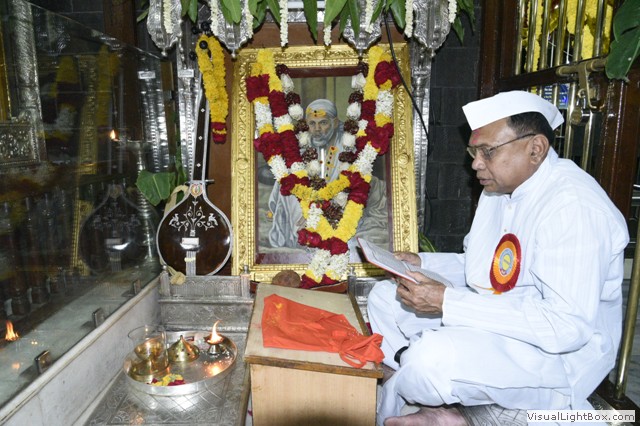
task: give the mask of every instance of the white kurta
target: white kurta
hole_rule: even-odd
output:
[[[432,406],[455,403],[470,405],[497,403],[507,408],[534,409],[575,409],[585,407],[586,399],[614,366],[621,333],[622,305],[623,252],[629,240],[625,219],[595,180],[569,160],[560,159],[551,149],[549,155],[535,174],[509,195],[482,194],[471,229],[465,240],[465,254],[421,253],[422,267],[442,274],[458,287],[445,290],[442,318],[419,318],[395,300],[395,288],[389,281],[376,285],[369,296],[369,316],[373,331],[384,335],[385,362],[399,371],[385,384],[379,406],[379,422],[398,413],[406,401]],[[498,243],[505,234],[514,234],[520,245],[520,267],[515,289],[496,295],[491,286],[490,275]],[[393,359],[394,352],[410,342],[409,349],[403,353],[400,369]]]

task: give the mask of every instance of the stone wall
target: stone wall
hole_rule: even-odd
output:
[[[427,207],[425,232],[438,251],[461,252],[463,239],[470,227],[474,206],[474,185],[477,185],[471,165],[471,160],[465,150],[470,132],[461,108],[464,104],[477,99],[478,64],[480,45],[479,23],[480,9],[476,6],[476,31],[472,32],[466,17],[463,17],[465,33],[463,42],[452,32],[434,58],[431,85],[431,98],[429,124],[429,152],[427,167],[427,194],[429,202]]]

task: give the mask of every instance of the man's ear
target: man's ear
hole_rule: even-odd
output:
[[[530,141],[530,150],[531,162],[535,164],[539,164],[545,159],[549,149],[549,142],[547,138],[542,134],[538,134]]]

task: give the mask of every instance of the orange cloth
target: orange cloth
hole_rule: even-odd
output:
[[[378,334],[366,336],[358,332],[348,321],[344,315],[330,312],[295,302],[277,295],[273,294],[264,298],[264,307],[262,321],[263,345],[269,347],[314,351],[324,351],[338,353],[345,362],[356,368],[362,368],[368,361],[381,363],[385,355],[380,348],[382,336]]]

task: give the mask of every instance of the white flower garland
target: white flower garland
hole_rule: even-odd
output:
[[[288,170],[285,162],[281,155],[274,155],[268,163],[275,178],[278,182],[282,177],[288,174]]]
[[[243,11],[247,24],[248,31],[250,32],[249,39],[253,34],[253,26],[254,18],[250,10],[249,5],[249,0],[245,0],[244,4],[244,8]]]
[[[322,277],[327,270],[329,266],[331,257],[332,257],[328,250],[320,249],[316,249],[316,252],[309,264],[308,268],[315,277]]]
[[[346,206],[348,199],[348,195],[346,192],[342,191],[335,196],[333,200],[336,204],[343,208]]]
[[[325,26],[323,30],[323,40],[325,45],[328,46],[331,44],[331,26],[329,25],[327,26]]]
[[[292,125],[293,123],[292,118],[289,114],[285,114],[281,116],[274,118],[274,125],[276,129],[276,131],[281,132],[282,132],[284,126]]]
[[[163,19],[163,25],[166,33],[169,37],[173,32],[172,30],[171,13],[171,0],[164,0],[163,5],[163,11],[162,15]]]
[[[372,31],[373,25],[372,21],[373,9],[373,2],[372,0],[368,0],[366,1],[365,10],[365,31],[369,33],[373,32]]]
[[[376,150],[368,143],[360,152],[356,160],[353,165],[361,174],[366,175],[371,175],[373,168],[373,162],[376,158],[378,154]]]
[[[457,0],[449,0],[448,3],[448,18],[450,23],[454,22],[456,18],[457,8]]]
[[[383,114],[390,117],[393,111],[394,98],[390,91],[380,91],[376,100],[376,114]]]
[[[412,37],[413,27],[413,0],[406,0],[406,6],[405,4],[406,11],[405,24],[405,28],[404,33],[407,38],[411,38]]]
[[[343,135],[342,142],[344,147],[347,148],[351,148],[355,146],[356,139],[355,135],[352,134],[348,132],[344,132]]]
[[[279,0],[280,14],[280,30],[281,46],[284,47],[288,44],[288,0]]]
[[[254,108],[256,123],[256,129],[262,129],[265,125],[269,124],[269,125],[273,123],[273,119],[271,111],[269,104],[256,103]]]
[[[318,225],[320,221],[320,219],[322,215],[322,210],[316,203],[312,203],[310,207],[308,216],[307,221],[307,226],[313,228],[317,228]]]
[[[220,13],[218,2],[220,0],[209,0],[211,24],[210,27],[213,34],[217,34],[218,32],[219,13]]]

